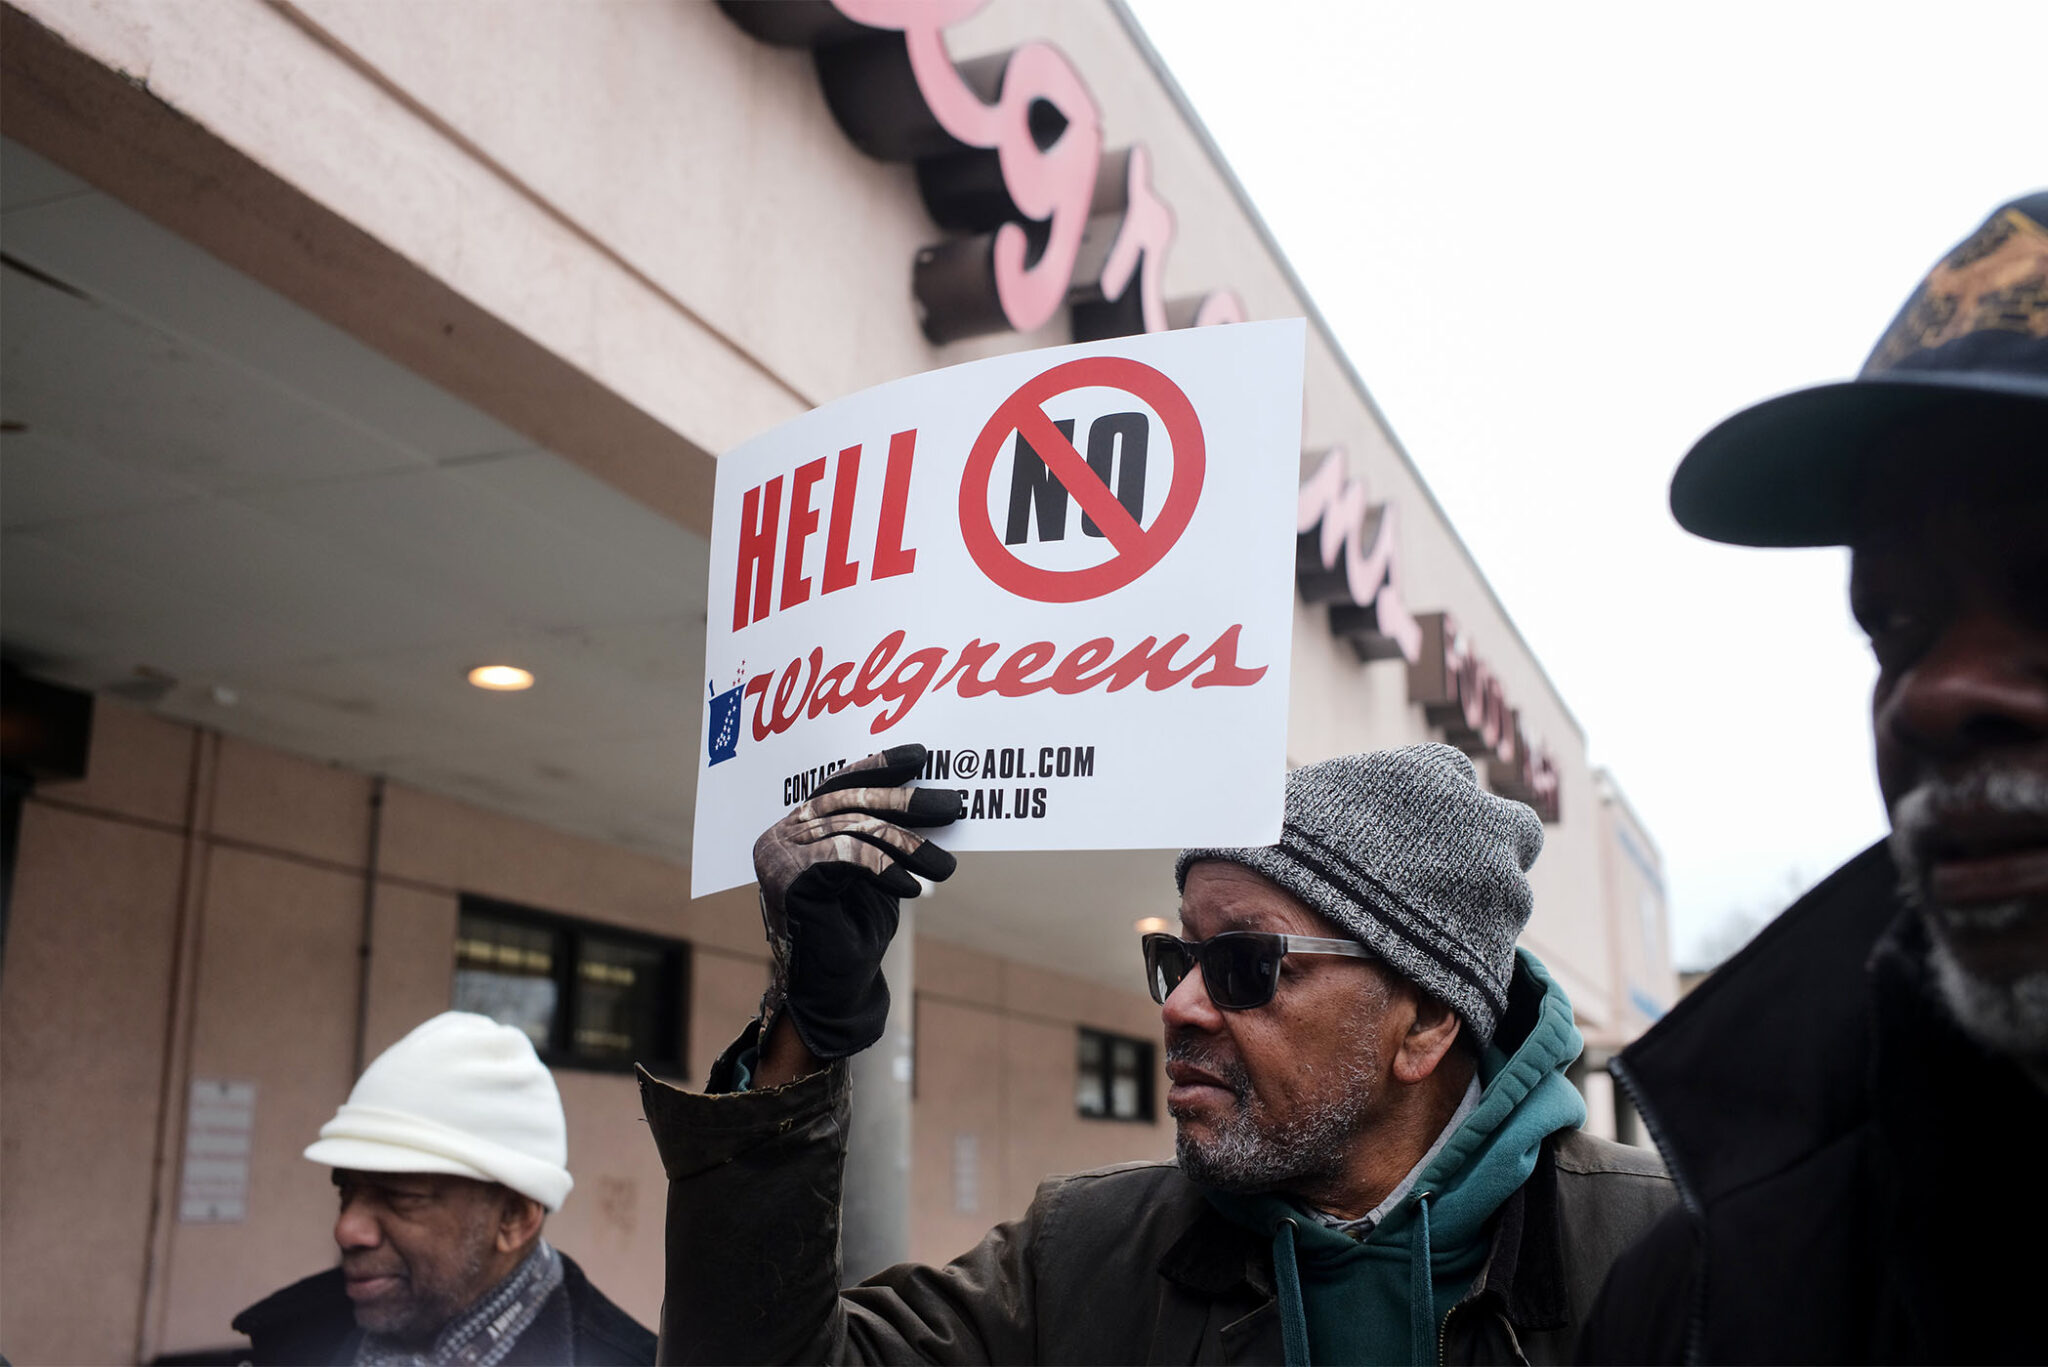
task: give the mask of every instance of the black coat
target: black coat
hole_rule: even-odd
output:
[[[1168,1163],[1137,1163],[1044,1181],[1022,1219],[996,1226],[982,1242],[943,1268],[900,1264],[841,1294],[838,1249],[850,1084],[843,1062],[780,1088],[731,1094],[734,1058],[755,1038],[752,1026],[710,1073],[711,1095],[688,1092],[641,1074],[643,1104],[670,1181],[663,1356],[665,1362],[1278,1363],[1284,1352],[1269,1242],[1221,1216],[1197,1186]],[[1466,1296],[1448,1314],[1440,1340],[1445,1363],[1569,1363],[1581,1324],[1614,1257],[1673,1203],[1670,1187],[1654,1154],[1565,1130],[1545,1141],[1534,1174],[1499,1208],[1487,1261]]]
[[[1617,1262],[1580,1345],[1583,1362],[2039,1361],[2048,1359],[2048,1330],[2035,1303],[2048,1265],[2041,1252],[2048,1203],[2048,1095],[2013,1064],[1965,1039],[1930,989],[1924,929],[1896,897],[1897,873],[1881,844],[1866,851],[1804,897],[1620,1057],[1615,1068],[1661,1148],[1684,1202]]]
[[[606,1367],[638,1367],[655,1362],[656,1337],[596,1289],[573,1260],[563,1255],[563,1281],[513,1347],[506,1364],[602,1364]],[[251,1338],[249,1361],[259,1367],[352,1363],[360,1337],[338,1267],[300,1280],[236,1315],[231,1328]]]

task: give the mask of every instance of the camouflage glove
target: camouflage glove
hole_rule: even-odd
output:
[[[873,1044],[883,1031],[890,999],[880,964],[898,925],[898,898],[918,896],[916,875],[941,882],[957,867],[954,856],[905,827],[947,826],[957,817],[958,799],[954,792],[903,787],[923,770],[926,751],[914,744],[868,756],[825,780],[810,797],[762,834],[753,850],[764,923],[772,957],[771,983],[761,1005],[763,1040],[785,1009],[808,1051],[822,1060],[848,1056]]]

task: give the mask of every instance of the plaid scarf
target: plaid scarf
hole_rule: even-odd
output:
[[[546,1301],[564,1281],[562,1257],[542,1238],[516,1269],[468,1310],[447,1324],[424,1352],[375,1333],[365,1333],[355,1359],[357,1367],[495,1367],[504,1359],[523,1332],[535,1321]]]

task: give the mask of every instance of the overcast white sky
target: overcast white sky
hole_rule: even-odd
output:
[[[1928,265],[2004,200],[2048,184],[2040,57],[2048,48],[2048,5],[1456,5],[1128,0],[1454,523],[1664,852],[1682,961],[1731,916],[1782,903],[1788,883],[1809,884],[1886,828],[1869,761],[1867,696],[1874,669],[1846,610],[1842,551],[1749,551],[1704,543],[1678,530],[1664,505],[1668,474],[1694,438],[1728,412],[1778,391],[1851,374]]]

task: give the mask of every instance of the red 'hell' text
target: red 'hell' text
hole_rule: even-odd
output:
[[[815,493],[827,473],[827,458],[822,456],[744,492],[741,509],[733,609],[733,630],[738,631],[780,609],[794,608],[817,594],[828,594],[860,582],[862,563],[850,558],[863,447],[857,444],[839,451],[832,479],[823,566],[815,578],[804,573],[808,544],[821,528]],[[866,564],[870,581],[911,573],[917,550],[902,545],[916,438],[915,429],[897,433],[890,439],[873,550]],[[778,601],[775,590],[779,560],[781,589]]]

